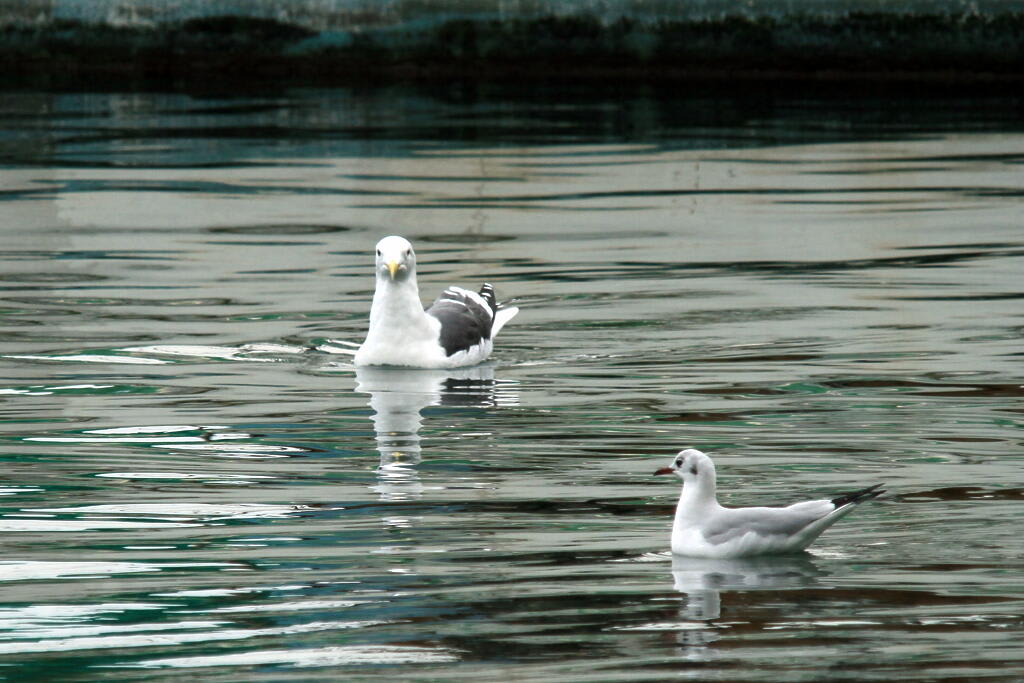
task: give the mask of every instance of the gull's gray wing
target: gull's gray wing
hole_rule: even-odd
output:
[[[810,501],[783,508],[765,507],[737,508],[723,508],[702,523],[702,533],[709,543],[718,545],[752,532],[760,536],[790,536],[796,534],[809,525],[825,516],[835,509],[829,500]]]

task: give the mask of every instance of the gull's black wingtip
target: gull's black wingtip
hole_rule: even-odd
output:
[[[482,286],[479,291],[480,296],[486,301],[492,312],[496,311],[498,307],[495,290],[491,284],[485,282]]]
[[[886,491],[880,488],[884,485],[879,483],[872,486],[856,491],[839,495],[831,500],[836,509],[852,503],[858,503],[878,497]]]

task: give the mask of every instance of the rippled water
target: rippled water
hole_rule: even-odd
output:
[[[1024,142],[1018,100],[676,95],[639,89],[436,89],[300,90],[243,95],[12,93],[0,107],[1,462],[0,677],[43,680],[303,680],[308,679],[499,680],[1019,680],[1024,674],[1022,311],[1024,280],[1021,179]],[[521,307],[487,366],[451,373],[352,370],[344,343],[361,341],[372,290],[372,244],[386,233],[404,233],[418,246],[422,295],[487,279]],[[893,495],[861,509],[826,534],[805,557],[724,562],[671,558],[666,550],[677,485],[650,475],[687,445],[716,454],[723,500],[735,504],[782,503],[884,481]]]

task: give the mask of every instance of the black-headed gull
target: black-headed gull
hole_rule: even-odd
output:
[[[410,241],[398,236],[390,236],[379,240],[376,250],[376,288],[371,307],[369,329],[365,340],[353,357],[356,366],[383,365],[439,369],[475,365],[485,360],[492,351],[494,338],[502,328],[519,310],[515,307],[501,307],[497,304],[493,287],[485,282],[478,293],[457,287],[448,287],[426,311],[420,301],[416,276],[416,256]]]
[[[683,488],[676,511],[671,538],[672,553],[680,555],[714,558],[732,558],[766,554],[785,553],[804,550],[825,530],[861,503],[885,493],[878,484],[833,498],[801,502],[785,507],[725,508],[716,499],[716,471],[711,458],[699,450],[687,449],[676,454],[671,465],[657,470],[655,475],[674,474],[683,480]]]

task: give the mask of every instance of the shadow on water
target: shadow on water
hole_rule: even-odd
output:
[[[878,92],[851,99],[848,92],[820,91],[815,98],[794,99],[790,93],[754,88],[743,92],[700,85],[681,97],[650,85],[618,84],[617,104],[610,102],[601,89],[577,85],[451,83],[426,87],[271,90],[241,95],[218,93],[23,93],[0,104],[0,125],[9,132],[0,148],[0,161],[25,167],[126,168],[217,170],[315,167],[331,154],[406,156],[439,141],[451,149],[479,146],[522,147],[562,144],[649,144],[670,150],[738,149],[904,137],[908,135],[1020,130],[1022,101],[1019,96],[980,96],[974,99]],[[164,192],[213,192],[231,189],[224,185],[164,178],[158,181],[69,181],[47,187],[4,191],[0,197],[15,198],[49,193],[155,189]],[[594,150],[564,164],[566,173],[577,172],[608,153]],[[349,170],[350,178],[414,180],[417,175]],[[955,155],[927,155],[917,162],[944,163],[1000,158],[988,156],[966,160]],[[327,189],[308,184],[287,189],[314,196]],[[267,184],[251,191],[273,192],[285,189]],[[289,159],[273,153],[282,146],[288,147]],[[456,175],[448,178],[484,181],[478,176]]]

